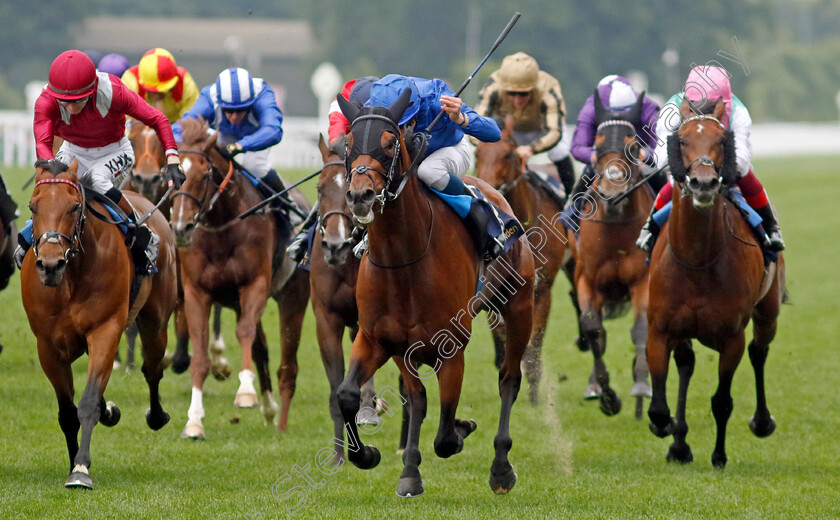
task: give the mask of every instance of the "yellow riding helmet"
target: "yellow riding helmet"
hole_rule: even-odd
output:
[[[174,58],[169,51],[162,48],[154,48],[144,54],[140,61],[138,69],[139,83],[144,90],[154,92],[168,92],[174,87],[178,80],[177,66]]]
[[[538,64],[534,58],[522,52],[519,52],[505,57],[499,70],[500,82],[501,88],[506,91],[519,92],[523,92],[530,91],[536,86],[539,72]]]

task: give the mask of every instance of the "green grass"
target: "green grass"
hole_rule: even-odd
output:
[[[727,450],[730,462],[724,471],[713,470],[710,461],[715,431],[709,402],[716,385],[717,354],[699,345],[695,374],[689,392],[687,416],[695,462],[688,465],[667,464],[664,457],[670,441],[656,438],[632,416],[630,318],[608,322],[609,349],[605,359],[626,406],[616,418],[604,417],[595,403],[581,400],[592,358],[571,345],[576,329],[564,279],[556,283],[554,307],[545,344],[542,405],[531,407],[524,391],[513,410],[511,459],[521,480],[508,496],[494,496],[487,484],[499,406],[490,335],[478,322],[467,352],[467,373],[458,416],[476,419],[480,428],[466,441],[463,453],[449,459],[436,458],[432,446],[439,414],[436,384],[428,384],[429,409],[421,441],[426,495],[412,500],[399,499],[394,492],[402,465],[395,451],[399,433],[398,417],[386,417],[380,433],[362,438],[383,450],[381,466],[365,473],[348,464],[332,476],[321,477],[314,468],[314,457],[333,437],[327,406],[328,385],[318,353],[311,312],[307,316],[299,354],[300,368],[288,433],[279,436],[272,427],[264,427],[259,411],[233,409],[236,378],[221,383],[211,379],[205,385],[206,442],[179,440],[190,398],[190,376],[166,372],[160,392],[173,421],[158,433],[148,430],[143,417],[149,394],[141,374],[114,373],[105,395],[120,406],[123,420],[114,428],[95,427],[92,445],[94,492],[67,491],[62,485],[69,468],[53,390],[39,367],[34,342],[20,302],[18,275],[0,295],[0,340],[6,348],[0,356],[0,476],[0,518],[112,518],[116,519],[235,518],[634,518],[840,518],[840,442],[840,395],[837,390],[840,361],[836,347],[840,335],[838,270],[840,217],[834,208],[840,187],[835,158],[760,161],[756,168],[779,210],[787,244],[788,286],[794,303],[784,307],[767,366],[767,397],[779,427],[769,439],[756,439],[746,427],[755,405],[753,372],[745,356],[732,386],[735,408],[729,423]],[[281,493],[301,484],[309,490],[307,500],[294,515],[286,511],[297,500],[279,501],[272,496],[271,486],[278,478],[310,463],[309,474],[324,484],[313,490],[296,476],[279,487]],[[265,317],[274,371],[279,357],[277,308],[270,304]],[[239,354],[230,311],[224,314],[227,356],[238,370]],[[8,169],[4,173],[24,211],[30,190],[24,195],[18,190],[30,171]],[[396,384],[396,369],[390,363],[377,374],[377,387]],[[85,357],[75,364],[77,399],[84,387]],[[669,403],[675,408],[676,376],[669,378]],[[304,172],[287,172],[290,180],[300,179]]]

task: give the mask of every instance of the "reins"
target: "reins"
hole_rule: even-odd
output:
[[[79,216],[75,222],[73,236],[68,236],[55,230],[48,230],[33,239],[33,251],[36,258],[39,256],[39,247],[44,240],[48,243],[60,244],[62,239],[67,240],[68,246],[63,255],[67,262],[82,252],[82,248],[80,239],[84,230],[86,201],[84,191],[77,183],[67,179],[59,178],[51,178],[49,179],[43,179],[35,183],[33,190],[42,185],[57,184],[67,184],[73,187],[79,194],[81,201],[79,212]],[[78,248],[72,247],[78,243]]]

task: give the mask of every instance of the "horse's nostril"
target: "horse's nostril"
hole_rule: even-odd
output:
[[[710,183],[710,187],[713,189],[717,189],[719,185],[719,181],[720,182],[718,178],[713,178]]]
[[[41,259],[37,259],[35,262],[36,269],[41,270],[45,269],[44,268],[43,262]]]
[[[689,187],[693,189],[698,189],[700,185],[699,179],[695,178],[691,178],[689,181]]]
[[[63,259],[59,259],[56,265],[56,269],[60,271],[61,270],[65,267],[67,262]]]
[[[352,205],[354,203],[354,199],[353,195],[350,190],[349,190],[345,192],[345,199],[348,205]]]
[[[362,202],[367,203],[372,203],[375,197],[375,193],[374,190],[370,189],[365,189],[362,195]]]

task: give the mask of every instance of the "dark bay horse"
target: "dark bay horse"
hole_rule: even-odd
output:
[[[409,405],[409,424],[406,448],[403,453],[404,468],[397,487],[399,497],[416,496],[423,492],[420,464],[419,433],[426,411],[425,389],[421,378],[437,375],[441,402],[439,430],[434,443],[436,455],[446,458],[460,452],[465,438],[476,428],[475,422],[455,418],[465,369],[463,348],[470,336],[471,319],[483,306],[493,310],[498,321],[504,319],[506,326],[505,356],[499,371],[499,390],[502,403],[489,486],[497,493],[507,493],[518,479],[507,457],[512,444],[509,431],[510,413],[521,382],[520,362],[531,335],[533,310],[534,260],[527,243],[518,240],[509,252],[484,268],[482,259],[466,229],[454,211],[422,185],[415,174],[397,122],[408,105],[410,90],[406,90],[391,107],[367,107],[360,109],[338,96],[340,107],[353,126],[348,139],[350,185],[345,196],[357,221],[368,226],[369,248],[360,265],[356,294],[359,313],[359,331],[353,343],[347,375],[338,389],[337,398],[351,442],[348,458],[359,468],[371,469],[380,462],[380,452],[359,440],[355,417],[360,407],[360,388],[390,357],[395,361],[403,378]],[[475,179],[475,184],[504,211],[513,213],[503,197],[482,181]],[[419,363],[435,367],[431,372],[419,373]],[[476,293],[483,270],[483,287]],[[424,153],[422,144],[416,154]]]
[[[542,371],[541,351],[551,307],[551,289],[558,273],[562,268],[572,288],[570,295],[579,318],[573,280],[574,265],[568,245],[570,241],[564,228],[559,225],[555,227],[555,218],[563,209],[541,188],[530,182],[516,153],[516,143],[513,137],[513,117],[507,116],[501,140],[493,143],[477,142],[476,147],[475,175],[488,183],[505,197],[516,216],[524,226],[536,261],[536,277],[534,311],[534,326],[529,345],[524,356],[525,375],[529,383],[529,395],[531,403],[536,404],[538,400],[539,383]],[[496,346],[496,364],[500,367],[504,348],[503,327],[497,327],[492,330]]]
[[[158,274],[143,278],[133,304],[129,309],[129,289],[132,284],[133,264],[122,233],[115,225],[96,218],[91,208],[106,216],[106,209],[99,203],[87,202],[78,182],[76,161],[68,167],[61,162],[39,160],[36,164],[36,182],[29,205],[32,212],[34,242],[21,267],[22,300],[32,330],[36,337],[39,360],[56,393],[59,409],[59,424],[65,436],[72,469],[65,486],[92,488],[89,472],[91,434],[97,421],[107,426],[114,426],[120,419],[119,408],[103,399],[120,338],[128,323],[136,319],[143,345],[143,372],[150,390],[150,408],[146,413],[147,425],[154,430],[162,428],[170,419],[160,405],[158,388],[163,368],[161,363],[166,347],[168,321],[175,304],[176,283],[174,239],[163,216],[156,211],[147,222],[160,238]],[[74,387],[71,363],[87,351],[89,358],[87,383],[77,409],[74,403]],[[127,192],[126,196],[140,212],[149,212],[153,205],[135,193]],[[77,438],[81,426],[81,445]]]
[[[336,397],[336,390],[344,378],[344,358],[342,344],[345,329],[349,329],[351,341],[358,333],[358,309],[356,303],[356,282],[360,263],[352,253],[352,249],[362,238],[362,228],[356,226],[345,198],[347,188],[345,163],[342,157],[344,153],[344,141],[340,140],[331,150],[320,136],[319,147],[324,163],[317,185],[319,222],[310,257],[310,275],[311,301],[316,321],[316,332],[322,360],[330,383],[330,413],[334,423],[334,435],[336,439],[344,439],[344,422]],[[362,388],[362,411],[366,416],[356,418],[358,424],[378,424],[378,417],[375,412],[373,377]],[[335,443],[336,462],[344,457],[343,446]]]
[[[647,354],[654,394],[648,412],[652,432],[661,437],[673,434],[674,441],[668,449],[667,460],[687,463],[694,459],[686,439],[688,429],[685,413],[688,384],[694,369],[695,357],[691,343],[693,337],[719,353],[718,388],[710,401],[717,428],[716,444],[711,458],[714,467],[723,468],[728,460],[725,451],[726,425],[732,410],[731,382],[745,349],[745,329],[752,318],[753,337],[748,350],[756,381],[757,407],[749,425],[755,436],[766,437],[775,430],[775,422],[767,408],[764,387],[764,366],[771,342],[775,335],[778,315],[785,292],[785,273],[783,257],[765,267],[762,252],[748,225],[735,207],[721,192],[733,186],[737,180],[734,137],[720,122],[725,108],[720,100],[710,115],[695,115],[687,101],[681,105],[682,122],[677,132],[669,138],[669,160],[674,181],[673,208],[652,253],[650,272],[650,304],[648,310],[649,332]],[[673,352],[679,376],[679,391],[676,418],[671,417],[666,398],[666,381],[670,356]]]
[[[125,187],[139,193],[157,205],[163,215],[169,220],[172,199],[167,196],[168,184],[166,173],[166,159],[165,152],[154,130],[138,121],[131,121],[128,134],[135,156],[135,162]],[[189,368],[190,356],[188,350],[189,335],[183,307],[183,292],[180,281],[180,269],[179,273],[178,290],[178,302],[174,315],[174,322],[177,340],[175,352],[171,360],[173,371],[179,374],[184,372]],[[221,306],[214,305],[213,337],[209,349],[214,352],[220,352],[225,349],[220,329],[220,320]],[[126,368],[133,369],[136,329],[132,326],[126,332],[128,346]],[[225,379],[230,372],[230,366],[220,360],[210,368],[217,379]]]
[[[210,366],[208,351],[210,309],[214,302],[233,308],[237,317],[236,335],[242,349],[240,384],[234,403],[237,407],[256,407],[258,400],[253,384],[252,357],[257,367],[262,396],[261,410],[268,425],[278,410],[272,394],[266,340],[260,320],[268,298],[273,297],[279,306],[282,358],[278,373],[281,410],[278,428],[285,431],[297,373],[297,354],[303,318],[309,295],[308,272],[296,268],[295,263],[284,254],[288,233],[270,213],[257,214],[242,220],[237,216],[263,200],[255,187],[216,147],[216,135],[207,137],[207,122],[186,119],[181,121],[184,129],[180,152],[187,178],[181,189],[174,193],[170,223],[175,233],[181,262],[181,274],[189,332],[194,351],[190,367],[193,386],[192,400],[183,437],[204,438],[202,391]],[[307,209],[309,205],[299,192],[293,192],[296,202]]]
[[[637,399],[636,416],[642,418],[643,398],[651,395],[645,351],[647,343],[648,272],[645,252],[635,247],[635,241],[653,203],[653,192],[645,187],[636,190],[617,204],[610,202],[641,180],[641,149],[636,137],[634,122],[639,118],[644,95],[626,113],[612,112],[605,109],[596,90],[594,97],[597,127],[594,148],[596,156],[595,178],[589,190],[592,195],[581,216],[579,239],[574,248],[576,263],[574,277],[580,311],[580,329],[593,355],[593,367],[585,397],[599,399],[601,411],[610,417],[621,410],[621,399],[610,385],[610,377],[603,358],[606,350],[606,332],[602,320],[611,313],[604,310],[623,307],[629,299],[635,316],[630,338],[635,348],[633,368],[634,383],[630,393]]]

